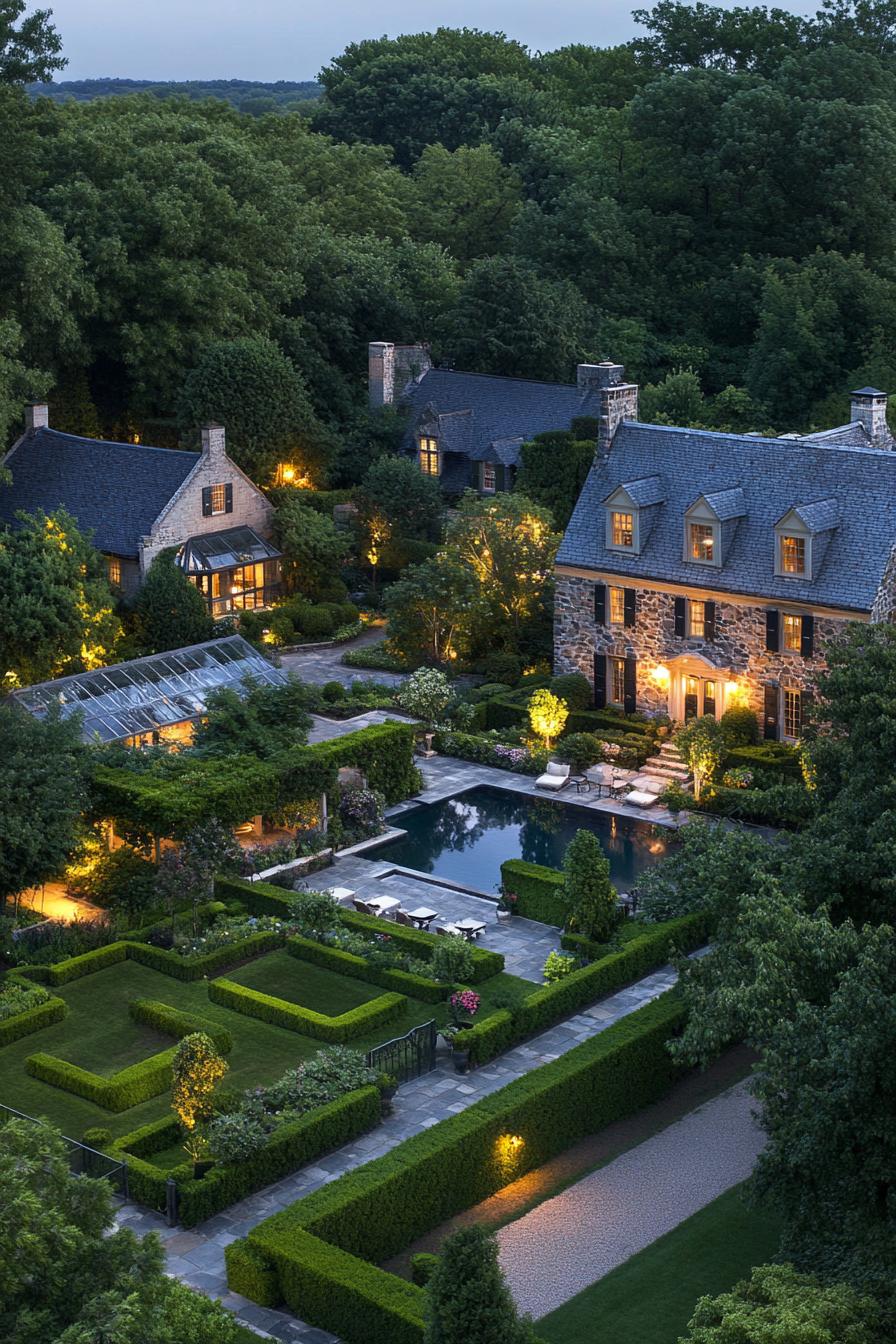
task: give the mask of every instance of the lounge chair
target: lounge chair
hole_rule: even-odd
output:
[[[627,794],[624,800],[627,803],[640,808],[646,808],[654,806],[658,801],[658,795],[640,790],[634,789]]]
[[[356,898],[352,902],[356,911],[368,916],[377,917],[378,912],[372,908],[365,902]]]
[[[398,924],[410,927],[414,927],[414,922],[410,919],[409,914],[400,908],[395,913],[395,919]]]
[[[552,761],[547,764],[545,773],[538,777],[535,782],[535,787],[557,792],[569,783],[570,775],[570,765]]]

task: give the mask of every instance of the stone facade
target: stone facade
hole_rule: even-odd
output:
[[[202,428],[202,451],[195,467],[153,525],[150,534],[142,539],[140,562],[141,574],[145,576],[154,558],[166,548],[180,545],[190,537],[219,531],[226,528],[248,526],[265,538],[270,537],[274,509],[269,500],[227,456],[224,426],[209,425]],[[203,516],[202,489],[213,485],[230,485],[232,489],[232,512]]]
[[[805,690],[825,664],[823,646],[844,627],[845,619],[814,614],[813,654],[805,659],[799,651],[769,651],[766,646],[766,611],[783,609],[770,602],[732,601],[729,596],[699,590],[693,597],[715,601],[715,637],[712,641],[675,634],[675,593],[618,579],[618,587],[635,588],[635,624],[628,626],[595,623],[595,580],[557,573],[555,601],[555,671],[561,673],[577,671],[594,681],[594,655],[637,660],[636,706],[639,711],[683,718],[683,677],[712,680],[716,687],[716,711],[719,715],[730,703],[749,704],[761,719],[765,710],[765,686]],[[801,615],[799,606],[785,609]]]

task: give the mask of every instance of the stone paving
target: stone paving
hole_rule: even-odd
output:
[[[447,1048],[441,1045],[437,1067],[432,1073],[403,1085],[395,1098],[394,1111],[376,1130],[303,1170],[247,1198],[191,1230],[166,1227],[162,1216],[126,1203],[115,1221],[140,1235],[155,1230],[165,1245],[168,1272],[191,1286],[222,1301],[242,1323],[287,1344],[338,1344],[334,1337],[285,1313],[260,1307],[227,1289],[224,1247],[245,1234],[259,1222],[340,1175],[389,1151],[403,1140],[460,1111],[517,1078],[558,1057],[665,992],[674,985],[677,976],[671,967],[666,967],[517,1047],[468,1076],[455,1074]]]
[[[366,631],[356,639],[333,647],[306,651],[301,649],[281,655],[280,664],[285,671],[293,672],[303,680],[316,685],[322,685],[330,681],[339,681],[346,685],[354,680],[373,681],[389,685],[398,685],[405,680],[405,675],[371,669],[352,668],[344,665],[341,660],[344,653],[348,651],[380,644],[384,638],[383,628],[377,627]]]
[[[498,1231],[499,1259],[518,1307],[536,1317],[545,1316],[751,1174],[766,1139],[754,1116],[754,1100],[743,1082],[709,1101],[659,1133]]]

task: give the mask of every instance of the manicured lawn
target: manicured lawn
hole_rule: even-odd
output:
[[[284,950],[278,950],[224,975],[229,980],[330,1016],[335,1016],[378,997],[384,992],[382,988],[362,981],[346,977],[291,956]]]
[[[717,1295],[748,1275],[752,1266],[772,1260],[778,1248],[779,1223],[773,1216],[745,1208],[739,1186],[726,1193],[536,1324],[538,1336],[550,1344],[674,1344],[684,1334],[697,1299],[704,1294]]]

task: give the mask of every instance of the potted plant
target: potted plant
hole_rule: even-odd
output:
[[[443,1037],[451,1047],[455,1069],[459,1073],[466,1073],[469,1063],[469,1047],[464,1042],[464,1033],[473,1026],[472,1019],[478,1011],[481,1002],[480,997],[474,990],[463,988],[452,994],[448,1000],[449,1020],[442,1032]]]
[[[516,894],[503,887],[496,908],[496,917],[499,923],[508,922],[513,914],[518,898]]]
[[[398,1089],[398,1077],[393,1074],[383,1073],[378,1076],[377,1085],[383,1102],[390,1102],[394,1097]]]

